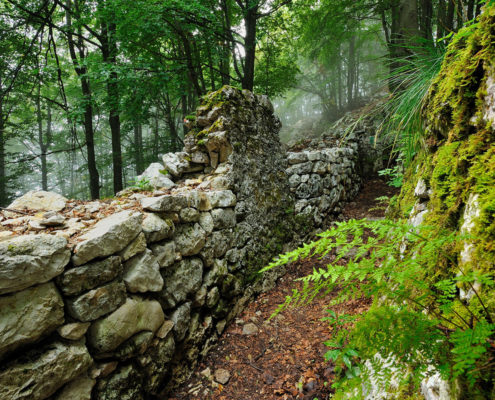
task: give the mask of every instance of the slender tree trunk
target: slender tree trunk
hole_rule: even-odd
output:
[[[174,117],[172,112],[172,108],[171,99],[167,93],[165,100],[165,115],[166,121],[168,126],[171,139],[171,151],[174,152],[179,150],[179,144],[177,128]]]
[[[433,39],[432,32],[433,5],[432,0],[421,0],[421,11],[420,28],[422,37],[429,42],[432,42]]]
[[[467,18],[468,20],[472,20],[474,17],[475,8],[476,4],[476,0],[468,0],[467,9]]]
[[[476,1],[475,12],[474,16],[477,17],[481,14],[482,4],[483,3],[477,2]]]
[[[215,75],[213,67],[213,62],[212,55],[210,47],[207,47],[206,51],[207,51],[208,61],[210,80],[210,87],[212,91],[215,91],[216,90],[215,79]]]
[[[113,176],[113,190],[115,194],[123,189],[123,168],[121,144],[120,109],[120,97],[118,83],[118,75],[115,69],[117,53],[116,32],[116,24],[112,21],[102,21],[101,47],[103,60],[111,69],[107,83],[107,97],[109,112],[109,123],[111,132],[112,146]]]
[[[220,62],[220,67],[221,79],[222,85],[230,85],[230,63],[231,47],[233,44],[229,43],[225,38],[222,43],[221,54],[219,62]],[[220,4],[223,14],[223,34],[227,37],[231,38],[231,11],[230,0],[220,0]]]
[[[184,120],[188,114],[188,98],[186,94],[183,94],[181,98],[182,119],[184,122]],[[183,126],[183,136],[186,137],[184,136],[188,133],[188,129],[184,123]]]
[[[445,36],[446,32],[446,9],[445,0],[439,0],[438,8],[437,21],[437,39],[439,39]]]
[[[41,96],[41,81],[39,81],[38,84],[36,100],[36,110],[38,130],[38,141],[40,149],[41,175],[42,190],[46,191],[48,190],[47,177],[47,171],[46,146],[44,141],[43,126],[42,121]]]
[[[184,32],[178,27],[178,34],[181,36],[182,46],[180,50],[181,56],[186,59],[186,63],[189,80],[192,85],[197,96],[200,97],[203,95],[203,92],[200,85],[200,81],[198,72],[195,67],[194,61],[193,54],[189,40]]]
[[[5,159],[5,126],[6,118],[3,112],[3,97],[0,97],[0,206],[6,206],[8,201],[7,189],[6,185],[7,179],[6,180]],[[2,88],[1,83],[2,83],[0,79],[0,89]]]
[[[144,169],[143,166],[143,150],[142,129],[142,125],[138,122],[134,122],[134,149],[135,163],[136,175],[141,175]]]
[[[420,35],[418,21],[418,5],[417,0],[400,0],[400,4],[392,6],[392,11],[391,48],[391,57],[390,68],[392,79],[389,80],[389,89],[393,91],[403,87],[403,83],[399,81],[396,75],[397,70],[403,66],[407,58],[414,52],[414,48],[417,44],[416,40]]]
[[[192,42],[193,53],[194,59],[194,64],[198,74],[200,83],[201,85],[201,89],[202,94],[207,92],[206,85],[203,72],[203,69],[201,65],[201,56],[200,51],[197,44],[197,41],[193,39]]]
[[[93,118],[92,93],[89,81],[86,77],[81,77],[81,85],[85,107],[84,118],[84,130],[86,143],[89,178],[90,194],[92,199],[98,199],[100,196],[100,178],[96,163],[95,145],[94,140]]]
[[[252,91],[254,86],[255,59],[256,51],[256,31],[258,7],[258,1],[254,1],[246,0],[246,3],[244,11],[244,21],[246,29],[245,44],[245,58],[244,73],[242,81],[242,88]]]
[[[153,149],[152,147],[153,162],[158,159],[159,149],[159,122],[158,111],[158,107],[157,107],[154,114],[153,141]]]
[[[84,107],[84,122],[83,122],[86,144],[90,194],[92,200],[99,199],[100,195],[99,175],[96,162],[94,139],[93,118],[92,93],[89,79],[87,75],[87,68],[85,64],[85,49],[81,40],[79,40],[78,48],[80,60],[78,60],[76,52],[76,44],[71,33],[72,29],[71,13],[72,5],[71,0],[67,0],[66,5],[68,11],[66,13],[66,24],[68,28],[67,43],[68,41],[69,52],[74,68],[80,80]]]
[[[456,6],[455,1],[456,0],[448,0],[448,4],[445,22],[445,26],[448,33],[454,31],[455,11]]]
[[[355,36],[351,36],[349,43],[348,63],[347,78],[347,103],[349,110],[352,106],[353,98],[353,92],[355,76]]]

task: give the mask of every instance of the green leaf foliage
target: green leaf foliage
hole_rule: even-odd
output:
[[[331,325],[336,336],[325,344],[331,348],[326,355],[342,373],[342,380],[336,383],[337,393],[352,393],[354,385],[369,381],[373,369],[372,378],[384,387],[390,387],[397,369],[408,372],[401,377],[401,384],[417,389],[420,381],[431,373],[433,366],[446,380],[462,382],[464,391],[474,396],[491,390],[491,374],[484,374],[490,367],[494,354],[493,342],[495,327],[491,322],[494,311],[486,307],[487,301],[485,291],[475,290],[474,283],[484,281],[490,286],[493,282],[490,273],[468,273],[459,266],[453,249],[466,238],[456,233],[427,226],[413,227],[406,223],[387,220],[371,221],[364,219],[336,223],[334,227],[320,235],[319,239],[278,257],[265,270],[306,258],[322,258],[332,253],[335,259],[324,268],[313,269],[313,273],[301,279],[304,283],[302,290],[296,290],[276,312],[291,306],[303,306],[319,295],[337,290],[329,306],[344,304],[349,300],[369,299],[371,306],[363,315],[338,315],[331,308],[324,320]],[[458,285],[465,281],[476,294],[468,303],[458,296]],[[388,362],[380,362],[379,371],[368,366],[376,361],[377,354]],[[358,377],[355,373],[356,366],[362,374]]]

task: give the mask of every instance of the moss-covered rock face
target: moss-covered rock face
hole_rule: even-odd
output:
[[[486,7],[478,23],[462,29],[454,38],[447,51],[441,71],[433,83],[424,111],[424,115],[430,140],[434,139],[441,140],[447,138],[451,141],[462,140],[474,132],[484,128],[490,128],[493,121],[487,121],[484,117],[490,114],[485,112],[488,105],[487,99],[487,83],[493,82],[493,78],[495,54],[494,38],[495,30],[495,7]]]
[[[397,201],[396,216],[407,217],[412,221],[420,208],[424,213],[423,223],[469,236],[457,248],[448,250],[456,261],[456,265],[432,266],[432,275],[456,275],[459,266],[465,271],[474,270],[495,274],[495,77],[495,7],[487,7],[477,23],[460,31],[449,46],[441,71],[431,87],[423,112],[425,123],[425,148],[416,158],[406,173],[405,183]],[[475,284],[488,304],[495,305],[493,289]],[[420,199],[415,190],[420,179],[424,180],[429,192],[427,199]],[[473,295],[468,287],[459,287],[461,299],[469,302]],[[475,302],[470,305],[477,308]],[[467,311],[460,310],[461,315]]]
[[[423,178],[432,191],[426,222],[444,228],[459,230],[463,224],[464,214],[469,198],[476,195],[479,209],[471,234],[476,237],[473,265],[483,269],[492,268],[495,254],[495,130],[493,109],[495,86],[495,7],[486,7],[478,23],[462,30],[456,36],[448,49],[441,71],[431,87],[423,112],[425,121],[425,132],[427,147],[418,157],[407,173],[403,190],[399,199],[400,209],[403,214],[407,214],[414,204],[414,189],[418,179]]]

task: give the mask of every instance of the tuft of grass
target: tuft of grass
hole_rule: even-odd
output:
[[[419,41],[417,45],[409,47],[410,56],[401,60],[401,65],[388,78],[391,87],[395,88],[385,103],[381,105],[378,111],[383,113],[387,116],[377,131],[377,135],[393,135],[394,149],[394,154],[401,153],[403,159],[404,167],[408,166],[417,152],[421,144],[421,140],[424,136],[423,123],[421,112],[431,85],[440,70],[445,53],[445,46],[439,43],[434,45],[425,41]]]

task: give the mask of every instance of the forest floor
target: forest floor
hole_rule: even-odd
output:
[[[270,320],[270,316],[292,291],[294,287],[301,288],[301,283],[293,280],[311,273],[313,268],[327,264],[335,255],[330,255],[321,260],[315,259],[303,260],[289,265],[286,274],[277,282],[277,286],[269,292],[262,294],[246,308],[239,318],[226,329],[220,338],[217,346],[199,363],[190,379],[182,385],[180,389],[168,396],[169,400],[215,399],[222,400],[263,400],[274,399],[287,400],[291,399],[322,400],[327,399],[332,392],[331,386],[335,377],[332,364],[324,360],[324,355],[329,349],[322,343],[332,337],[331,327],[321,319],[327,315],[328,305],[335,293],[317,297],[310,305],[286,310]],[[395,195],[396,190],[386,185],[384,181],[377,179],[371,179],[364,183],[363,188],[357,198],[346,206],[343,212],[344,219],[382,218],[385,210],[374,208],[378,206],[377,197]],[[351,314],[361,313],[369,307],[369,301],[363,299],[350,301],[344,304],[330,308],[339,313],[345,312]]]

